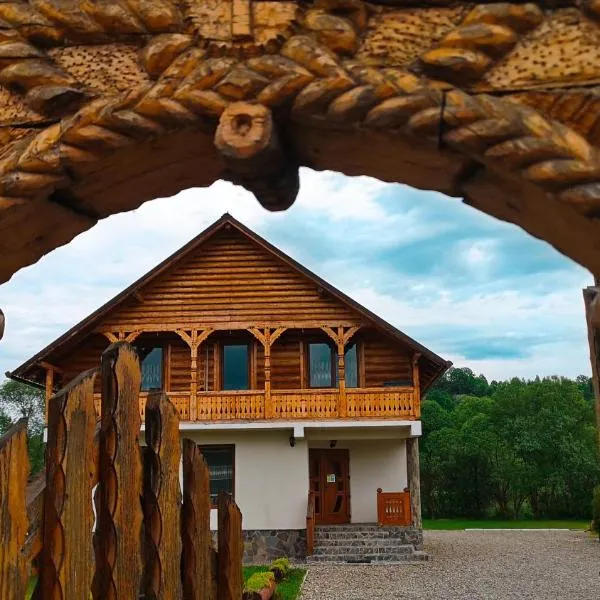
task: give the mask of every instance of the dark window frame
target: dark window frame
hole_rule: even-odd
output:
[[[219,383],[220,391],[230,392],[241,391],[250,391],[252,388],[252,342],[248,341],[221,341],[219,344],[219,350],[220,354],[219,359],[220,364],[219,369],[220,382]],[[247,350],[247,366],[248,388],[241,390],[237,389],[225,390],[225,346],[246,346]]]
[[[345,384],[347,389],[357,389],[361,387],[360,376],[360,356],[359,341],[356,341],[348,343],[345,349],[345,357],[344,355],[345,363],[345,367],[347,366],[346,357],[347,352],[350,347],[355,346],[356,358],[356,386],[348,386],[346,379]],[[347,379],[347,371],[345,371],[345,375]]]
[[[232,472],[231,497],[234,502],[235,500],[236,467],[236,444],[197,444],[204,457],[204,450],[213,450],[217,449],[221,450],[226,448],[231,450],[232,462]],[[211,508],[216,509],[218,504],[212,504],[212,497],[211,499]],[[209,474],[209,498],[210,496],[210,472]]]
[[[155,349],[161,349],[161,388],[155,388],[143,389],[143,378],[140,383],[140,391],[143,393],[148,393],[152,391],[166,391],[166,363],[168,352],[167,352],[167,343],[157,343],[159,344],[147,345],[143,345],[135,346],[137,352],[140,359],[140,369],[142,366],[143,360]],[[142,358],[142,351],[147,351]]]

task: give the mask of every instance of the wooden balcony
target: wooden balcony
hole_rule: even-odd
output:
[[[196,399],[196,419],[190,419],[191,411],[190,394],[183,392],[169,392],[168,396],[177,409],[182,421],[212,422],[216,421],[299,420],[350,419],[392,419],[415,420],[420,418],[420,402],[417,391],[412,387],[386,387],[384,388],[353,388],[345,390],[345,394],[341,394],[339,389],[273,390],[270,395],[270,402],[265,403],[265,390],[246,391],[198,392]],[[141,393],[140,398],[140,410],[143,419],[145,414],[146,393]],[[95,397],[96,408],[99,412],[100,398],[98,393]],[[265,407],[270,404],[270,410]]]

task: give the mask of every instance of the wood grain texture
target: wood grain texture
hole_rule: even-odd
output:
[[[182,452],[183,466],[183,499],[181,529],[182,539],[182,567],[183,597],[187,600],[217,600],[213,589],[217,583],[213,581],[214,576],[212,567],[213,557],[213,545],[210,527],[210,513],[211,507],[210,498],[209,475],[208,467],[198,446],[191,439],[184,439]]]
[[[140,590],[142,574],[142,550],[141,546],[142,516],[141,498],[143,493],[142,463],[139,442],[139,434],[141,423],[139,407],[139,393],[141,381],[140,365],[138,355],[130,345],[123,341],[109,346],[102,356],[102,409],[99,442],[100,446],[97,524],[96,571],[94,581],[94,598],[98,600],[123,600],[137,597]]]
[[[94,524],[94,516],[92,508],[92,491],[98,480],[98,441],[95,437],[96,415],[93,398],[94,381],[98,370],[91,370],[82,374],[49,400],[48,439],[46,449],[46,486],[44,492],[43,527],[43,547],[40,564],[37,597],[50,598],[87,598],[91,591],[93,575],[92,531]]]
[[[410,512],[412,516],[412,525],[417,528],[422,529],[421,501],[420,486],[419,446],[419,438],[411,437],[406,440],[407,452],[407,474],[408,488],[410,496]]]
[[[182,600],[181,571],[182,546],[181,539],[181,491],[179,477],[180,451],[179,428],[179,420],[176,409],[164,393],[151,393],[148,398],[145,415],[144,488],[144,523],[145,541],[143,589],[146,599],[159,600]]]
[[[29,469],[27,450],[27,424],[25,420],[21,420],[0,438],[0,519],[0,600],[20,600],[25,598],[28,581],[28,567],[25,556],[20,553],[25,542],[28,526],[25,491]]]
[[[238,600],[242,597],[243,583],[242,563],[243,553],[242,518],[241,512],[228,494],[221,492],[218,499],[218,595],[217,600]]]

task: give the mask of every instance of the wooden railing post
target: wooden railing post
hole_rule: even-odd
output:
[[[142,574],[142,550],[141,546],[142,512],[140,500],[143,491],[142,464],[139,437],[141,422],[139,407],[139,395],[141,380],[141,370],[137,351],[127,343],[119,342],[110,346],[104,351],[101,362],[102,388],[101,428],[99,434],[99,485],[96,496],[97,504],[96,567],[93,588],[93,600],[130,600],[138,597]]]
[[[212,566],[213,556],[213,546],[210,528],[210,499],[209,470],[200,450],[194,441],[187,439],[183,439],[183,497],[181,531],[182,539],[182,562],[183,596],[186,600],[216,600],[214,593],[215,584]]]
[[[315,496],[313,491],[311,490],[308,495],[306,522],[307,550],[307,556],[312,555],[314,550],[315,520]]]
[[[240,510],[227,493],[221,491],[218,500],[218,600],[240,600],[242,596],[243,581],[242,566],[243,553],[242,518]]]
[[[53,391],[54,385],[54,369],[50,367],[46,367],[45,388],[45,423],[48,424],[49,416],[49,402],[54,393]]]
[[[36,597],[61,598],[89,598],[93,576],[92,530],[95,522],[92,507],[92,491],[97,482],[98,456],[97,442],[95,438],[96,420],[93,393],[97,369],[83,373],[53,397],[49,405],[48,438],[46,453],[46,482],[43,505],[43,525],[41,563]]]
[[[419,419],[421,410],[420,407],[421,403],[420,386],[420,378],[419,365],[418,365],[421,354],[419,353],[414,353],[412,360],[412,376],[414,392],[413,411],[413,416]]]
[[[179,476],[180,446],[179,441],[179,418],[175,408],[164,393],[153,393],[149,395],[146,410],[145,433],[146,447],[144,455],[144,506],[145,558],[143,582],[142,588],[147,599],[158,600],[182,600],[181,573],[181,553],[180,516],[181,494]]]
[[[28,568],[26,557],[21,551],[27,535],[28,523],[26,507],[26,490],[29,465],[27,450],[27,422],[23,419],[7,431],[0,439],[0,600],[20,600],[25,598],[28,579]]]

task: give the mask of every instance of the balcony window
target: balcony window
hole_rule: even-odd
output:
[[[212,505],[215,506],[220,492],[223,491],[233,497],[234,493],[235,453],[235,445],[207,445],[200,447],[209,469],[210,485],[210,496]]]
[[[333,387],[336,380],[334,372],[335,367],[334,352],[332,347],[326,343],[309,343],[309,383],[310,387],[319,388],[324,388]]]
[[[357,350],[357,346],[355,343],[349,346],[348,346],[345,352],[345,384],[347,388],[354,388],[358,387],[358,369]]]
[[[139,354],[143,357],[141,360],[141,373],[142,377],[141,386],[141,391],[160,390],[163,388],[163,347],[156,347],[146,351],[142,350]]]
[[[223,369],[222,390],[249,390],[249,348],[248,344],[225,344],[223,347]]]

